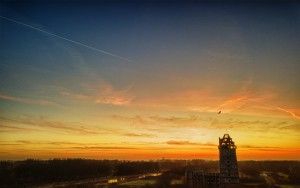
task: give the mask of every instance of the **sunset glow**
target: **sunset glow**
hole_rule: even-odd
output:
[[[39,159],[60,158],[84,158],[141,160],[169,158],[174,159],[218,159],[218,138],[228,132],[237,144],[238,160],[264,160],[268,159],[281,160],[300,160],[300,78],[299,7],[292,4],[265,6],[251,5],[229,5],[225,7],[218,4],[185,4],[175,3],[169,6],[163,3],[156,5],[146,4],[125,4],[103,3],[98,6],[38,3],[34,6],[20,3],[4,3],[0,7],[0,103],[0,160],[35,158]]]

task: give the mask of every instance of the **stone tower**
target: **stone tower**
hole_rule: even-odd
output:
[[[236,147],[229,134],[224,134],[223,138],[219,138],[219,155],[220,175],[220,183],[223,184],[238,184],[239,182],[239,178],[237,162],[236,151]]]

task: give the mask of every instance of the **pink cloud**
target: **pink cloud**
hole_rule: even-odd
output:
[[[89,91],[86,93],[78,93],[69,91],[65,89],[63,89],[60,93],[61,95],[69,97],[78,100],[84,100],[89,101],[93,103],[100,104],[107,104],[120,106],[125,105],[130,105],[134,97],[130,95],[129,90],[130,89],[120,90],[116,89],[110,84],[104,81],[101,81],[97,84],[93,84],[83,85],[85,86],[84,91]]]
[[[130,104],[133,98],[133,97],[129,95],[128,89],[126,90],[117,90],[110,84],[106,83],[102,83],[99,90],[95,100],[96,103],[108,104],[117,105],[126,105]]]

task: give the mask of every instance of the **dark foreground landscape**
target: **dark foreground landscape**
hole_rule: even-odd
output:
[[[86,187],[127,188],[131,187],[146,188],[185,188],[184,181],[186,166],[207,171],[218,171],[218,161],[192,160],[191,161],[181,160],[136,161],[100,160],[71,159],[35,160],[30,159],[23,161],[0,161],[0,168],[1,187]],[[238,161],[241,187],[271,187],[296,188],[300,188],[300,161]]]

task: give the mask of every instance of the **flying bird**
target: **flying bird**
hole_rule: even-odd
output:
[[[221,111],[219,111],[218,114],[221,114]]]

